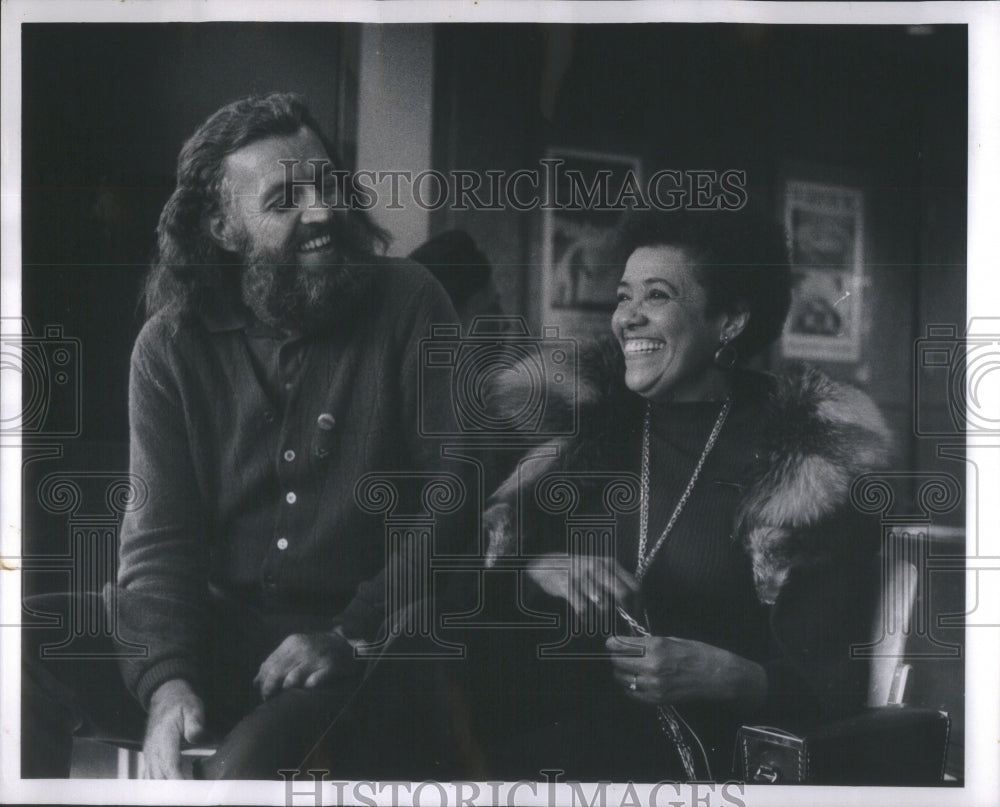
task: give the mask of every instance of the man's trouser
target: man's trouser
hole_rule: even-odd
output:
[[[264,703],[252,683],[261,663],[290,633],[328,630],[330,618],[311,615],[261,615],[231,600],[215,599],[210,617],[212,634],[209,680],[202,693],[209,732],[219,744],[217,753],[200,767],[204,778],[277,779],[281,769],[298,769],[305,765],[327,769],[331,752],[348,764],[330,729],[336,720],[341,741],[353,722],[349,706],[359,677],[339,679],[326,688],[284,690]],[[147,716],[125,688],[111,638],[105,635],[78,635],[65,648],[56,647],[68,638],[72,607],[98,613],[105,606],[100,595],[49,594],[28,598],[22,637],[22,705],[21,778],[56,778],[69,776],[73,735],[80,733],[92,738],[141,743]],[[59,625],[30,627],[41,620],[32,614],[57,616]],[[357,753],[350,746],[345,753]]]

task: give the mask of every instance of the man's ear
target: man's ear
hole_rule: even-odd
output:
[[[208,234],[217,245],[228,252],[237,252],[237,241],[235,229],[232,225],[228,216],[221,209],[217,208],[204,216],[203,225]]]

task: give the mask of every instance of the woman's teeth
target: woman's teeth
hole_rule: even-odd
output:
[[[659,340],[643,339],[630,339],[625,341],[623,350],[626,355],[633,355],[658,351],[664,347],[665,343]]]
[[[311,240],[307,242],[300,248],[299,252],[309,252],[324,248],[332,242],[332,238],[328,235],[325,235]]]

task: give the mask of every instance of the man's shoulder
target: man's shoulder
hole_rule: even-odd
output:
[[[149,317],[141,329],[136,339],[133,351],[133,358],[138,360],[165,359],[169,355],[183,350],[185,345],[204,337],[205,329],[197,316],[177,308],[170,307],[157,312]]]
[[[373,266],[375,278],[372,288],[369,311],[379,311],[378,319],[384,324],[391,323],[398,333],[407,333],[414,328],[424,331],[428,320],[443,323],[458,323],[458,318],[448,294],[437,280],[425,267],[407,258],[380,258]]]

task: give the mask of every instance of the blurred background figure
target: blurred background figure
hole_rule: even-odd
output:
[[[492,266],[484,253],[480,251],[472,238],[467,232],[459,230],[448,230],[430,239],[411,253],[409,257],[427,268],[444,287],[459,315],[464,335],[468,333],[472,321],[479,316],[503,314],[499,292],[492,279]]]

